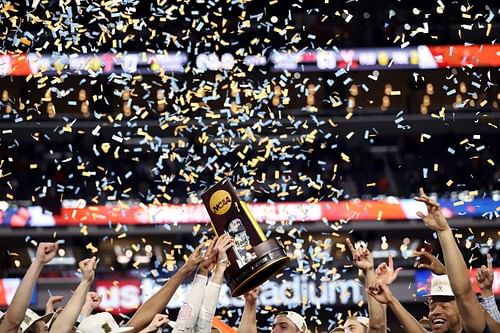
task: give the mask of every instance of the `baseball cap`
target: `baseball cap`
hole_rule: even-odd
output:
[[[135,328],[131,327],[119,327],[115,320],[111,314],[107,312],[102,312],[87,317],[83,320],[78,327],[78,331],[82,333],[123,333],[132,331]]]
[[[285,311],[277,314],[274,321],[275,323],[278,317],[285,317],[289,319],[300,331],[307,332],[308,328],[305,320],[304,317],[297,313],[292,311]]]
[[[28,331],[35,323],[41,320],[45,323],[47,324],[49,322],[53,315],[53,313],[49,313],[42,316],[40,316],[35,312],[30,309],[27,309],[23,320],[19,328],[23,333]]]
[[[423,296],[427,297],[440,296],[454,297],[454,296],[449,279],[447,275],[433,275],[431,282],[430,293]]]

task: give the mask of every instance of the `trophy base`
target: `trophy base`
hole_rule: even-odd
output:
[[[254,248],[257,258],[247,264],[240,269],[237,276],[233,276],[228,279],[229,283],[228,283],[233,297],[239,296],[259,286],[281,270],[285,266],[289,259],[280,243],[276,239],[272,238],[261,243]]]

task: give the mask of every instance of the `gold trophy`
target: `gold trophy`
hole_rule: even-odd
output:
[[[227,178],[207,190],[201,196],[210,216],[212,229],[218,237],[227,232],[234,241],[234,246],[229,249],[227,254],[230,264],[225,273],[232,295],[239,296],[258,286],[283,269],[289,259],[286,255],[282,243],[273,238],[267,239],[261,228],[249,210],[245,202],[241,201],[234,187]]]

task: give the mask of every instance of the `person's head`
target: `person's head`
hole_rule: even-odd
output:
[[[352,317],[354,318],[349,318],[344,325],[344,329],[346,333],[366,333],[368,329],[368,322],[369,322],[368,318],[364,317]]]
[[[272,328],[272,333],[299,333],[297,332],[306,333],[307,331],[307,325],[304,318],[299,314],[295,312],[291,311],[286,311],[278,314],[275,318]]]
[[[41,320],[38,320],[31,326],[29,330],[25,331],[28,333],[47,333],[49,332],[47,324]]]
[[[462,331],[462,324],[455,298],[447,275],[443,275],[439,276],[434,276],[431,281],[430,293],[425,296],[428,296],[429,311],[428,318],[431,324],[431,329],[433,333],[453,333]]]
[[[434,296],[429,298],[429,312],[428,317],[431,323],[431,329],[433,333],[453,333],[462,331],[462,324],[461,319],[456,301],[454,297],[446,296]]]
[[[21,332],[26,333],[49,333],[48,327],[48,323],[52,317],[53,313],[46,314],[42,316],[40,316],[36,313],[30,309],[27,309],[22,323],[20,327]]]

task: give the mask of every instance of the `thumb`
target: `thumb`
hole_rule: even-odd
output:
[[[417,211],[416,214],[418,217],[422,218],[422,219],[426,217],[426,216],[423,212],[419,211]]]

